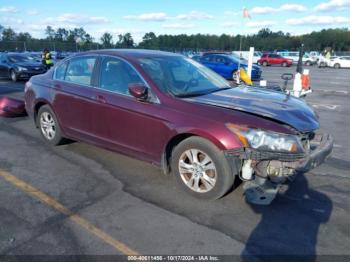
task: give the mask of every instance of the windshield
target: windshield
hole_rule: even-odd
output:
[[[165,93],[180,97],[204,95],[213,92],[219,91],[223,89],[231,88],[230,84],[227,81],[217,74],[194,60],[185,57],[177,56],[172,57],[142,58],[138,59],[140,65],[161,90]]]
[[[14,63],[23,62],[32,62],[34,59],[31,57],[23,55],[9,55],[8,57],[9,61]]]

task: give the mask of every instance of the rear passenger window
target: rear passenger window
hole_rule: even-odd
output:
[[[64,80],[65,76],[65,74],[67,67],[67,63],[67,62],[60,65],[56,68],[55,75],[55,79],[58,80]]]
[[[71,82],[84,85],[90,85],[91,83],[92,74],[95,66],[96,58],[92,57],[82,57],[78,58],[75,58],[70,60],[68,67],[66,71],[65,80]]]

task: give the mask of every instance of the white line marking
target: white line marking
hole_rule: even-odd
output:
[[[339,107],[341,106],[339,105],[323,104],[313,104],[311,105],[315,108],[326,108],[324,109],[334,110],[338,108]]]
[[[335,90],[319,89],[314,89],[312,90],[317,92],[318,91],[329,93],[337,93],[348,94],[349,92],[345,90]]]

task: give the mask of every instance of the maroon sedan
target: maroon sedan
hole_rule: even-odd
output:
[[[102,50],[83,53],[65,59],[44,75],[32,77],[25,87],[25,102],[27,113],[33,118],[43,137],[49,144],[58,145],[67,138],[90,143],[140,159],[153,163],[161,167],[165,173],[172,173],[181,187],[194,196],[207,199],[216,199],[224,195],[233,185],[234,179],[238,177],[246,181],[247,196],[249,201],[257,203],[267,203],[271,201],[271,190],[275,193],[276,185],[282,183],[299,171],[305,171],[320,164],[332,150],[332,139],[330,135],[319,133],[319,123],[312,109],[302,100],[279,93],[252,87],[233,87],[223,78],[204,66],[191,59],[175,54],[156,51],[134,50]]]
[[[293,64],[293,60],[285,58],[280,55],[272,53],[270,54],[263,54],[259,60],[258,59],[258,64],[261,65],[265,66],[274,65],[280,65],[285,67],[290,66]]]

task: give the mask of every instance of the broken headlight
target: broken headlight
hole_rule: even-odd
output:
[[[236,135],[245,147],[249,147],[255,149],[269,151],[285,152],[294,153],[300,153],[305,151],[298,136],[267,131],[257,129],[247,128],[242,127],[232,124],[225,125]]]

